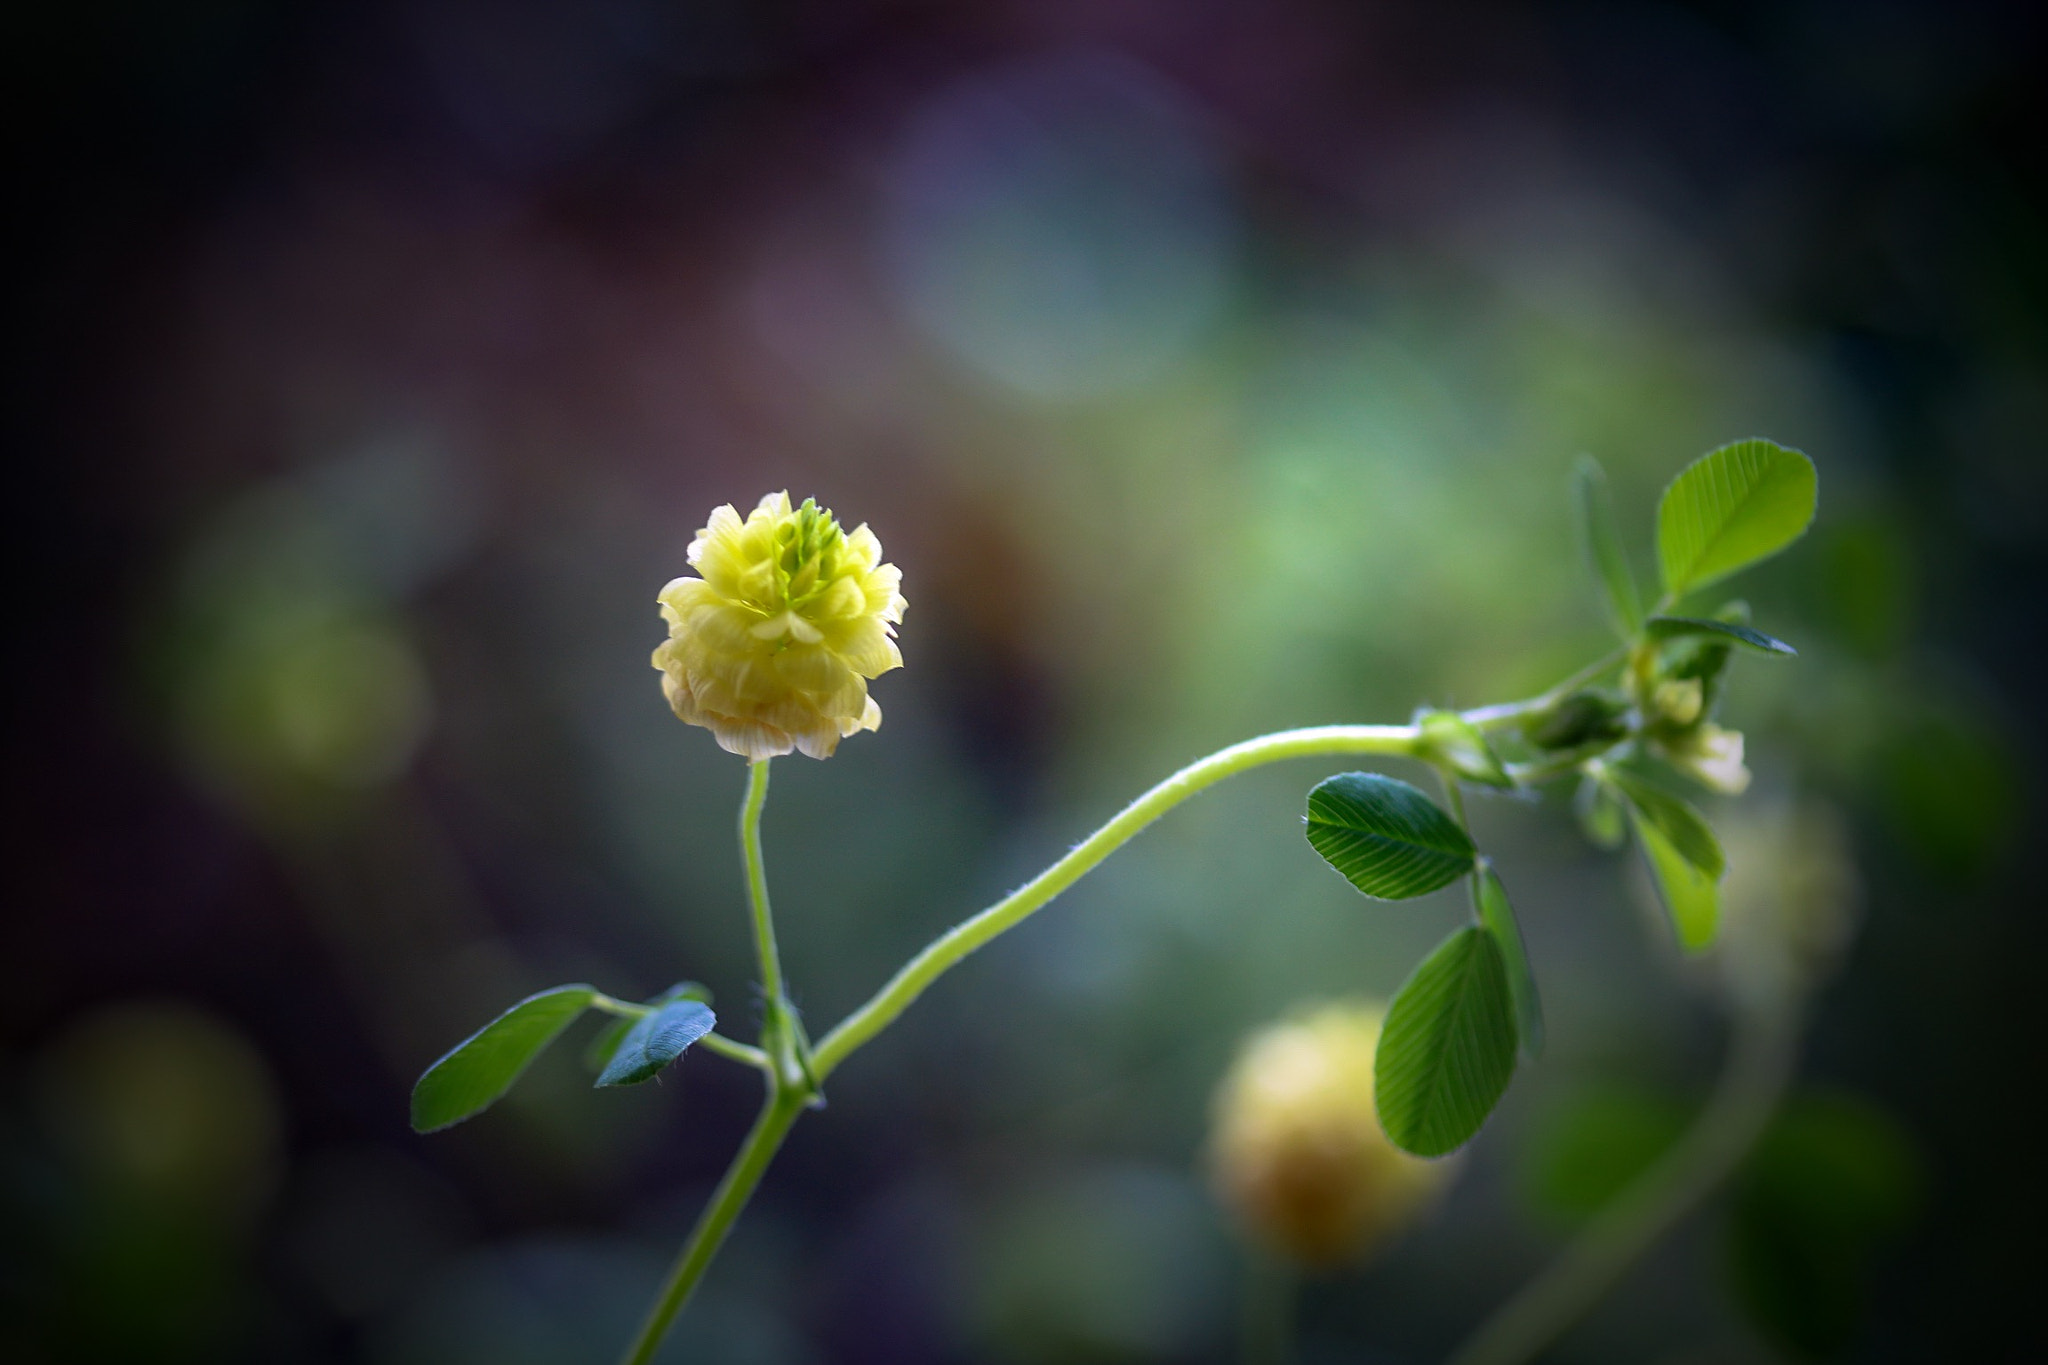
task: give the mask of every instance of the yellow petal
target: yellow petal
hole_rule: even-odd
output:
[[[752,760],[762,760],[789,753],[795,744],[788,734],[760,721],[707,713],[705,722],[722,748]]]
[[[864,617],[855,622],[833,642],[835,649],[848,666],[864,676],[872,678],[901,665],[902,659],[883,622],[873,617]]]
[[[851,669],[831,651],[817,643],[789,647],[774,657],[774,666],[779,676],[792,687],[815,694],[830,694],[859,681]]]

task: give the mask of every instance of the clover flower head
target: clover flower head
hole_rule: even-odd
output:
[[[808,499],[794,509],[786,491],[765,496],[743,521],[731,504],[718,507],[688,548],[687,559],[700,576],[673,579],[658,596],[671,636],[653,652],[652,664],[663,673],[663,690],[679,719],[709,728],[722,748],[754,760],[800,751],[814,758],[830,757],[843,737],[880,727],[882,711],[867,691],[867,681],[903,663],[893,635],[905,609],[898,567],[881,562],[881,544],[865,524],[845,533],[831,512]]]
[[[1325,1005],[1301,1017],[1267,1027],[1249,1038],[1215,1096],[1211,1162],[1218,1194],[1261,1242],[1307,1266],[1334,1266],[1384,1245],[1415,1221],[1445,1179],[1450,1163],[1425,1161],[1396,1149],[1378,1122],[1374,1101],[1374,1066],[1384,1011],[1370,1004]]]

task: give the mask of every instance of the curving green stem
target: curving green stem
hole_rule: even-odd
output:
[[[813,1062],[821,1079],[888,1025],[944,972],[1048,903],[1142,829],[1181,802],[1221,780],[1254,767],[1290,758],[1335,754],[1415,754],[1421,737],[1415,726],[1337,725],[1285,731],[1234,744],[1187,766],[1153,787],[1044,871],[1005,898],[947,931],[904,966],[878,993],[833,1029],[817,1046]]]
[[[765,1050],[723,1040],[713,1049],[766,1067],[770,1089],[768,1101],[684,1246],[645,1325],[624,1359],[624,1365],[646,1365],[692,1292],[798,1116],[817,1099],[821,1080],[893,1021],[947,970],[1045,905],[1161,815],[1219,781],[1258,766],[1292,758],[1353,754],[1421,756],[1422,736],[1414,725],[1335,725],[1283,731],[1238,743],[1194,762],[1152,787],[1030,882],[937,938],[810,1051],[787,1003],[768,900],[758,827],[768,785],[768,761],[753,761],[739,821],[771,1035],[764,1035]],[[1542,699],[1490,710],[1489,723],[1504,723],[1548,703]]]
[[[680,1314],[809,1098],[805,1094],[772,1082],[769,1097],[748,1135],[690,1233],[638,1335],[622,1359],[623,1365],[647,1365],[653,1358],[675,1317]]]
[[[1629,1267],[1726,1178],[1760,1137],[1792,1077],[1797,1054],[1797,1009],[1781,1002],[1742,1009],[1737,1015],[1728,1060],[1714,1093],[1697,1121],[1661,1159],[1603,1208],[1562,1256],[1501,1307],[1451,1356],[1450,1365],[1519,1365],[1532,1360],[1599,1301]]]

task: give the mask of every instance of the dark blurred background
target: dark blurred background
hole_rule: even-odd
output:
[[[5,415],[17,557],[0,1027],[0,1356],[9,1361],[572,1362],[609,1360],[752,1112],[753,1079],[708,1055],[637,1091],[590,1093],[574,1035],[488,1116],[429,1140],[406,1129],[410,1080],[448,1045],[523,993],[567,979],[643,996],[687,975],[714,987],[728,1029],[751,1035],[750,967],[731,822],[743,765],[668,716],[646,655],[662,634],[652,600],[711,507],[786,487],[873,525],[906,579],[905,667],[875,687],[889,720],[826,763],[778,763],[766,834],[788,969],[815,1029],[839,1018],[931,933],[1022,879],[1172,766],[1255,731],[1523,696],[1606,646],[1563,492],[1576,451],[1605,460],[1642,568],[1661,483],[1707,447],[1757,433],[1809,450],[1822,472],[1815,533],[1740,587],[1797,663],[1738,662],[1727,718],[1750,735],[1754,811],[1819,801],[1846,821],[1863,891],[1863,933],[1815,1007],[1804,1082],[1884,1115],[1919,1170],[1912,1210],[1852,1266],[1854,1312],[1824,1348],[1864,1360],[2019,1359],[2043,1344],[2035,1291],[2044,1189],[2028,1102],[2044,1074],[2037,979],[2048,937],[2029,867],[2048,519],[2048,209],[2038,11],[1970,2],[1611,5],[727,2],[194,3],[35,5],[13,15],[5,51],[16,200]],[[803,1124],[664,1358],[724,1363],[1229,1360],[1239,1255],[1201,1176],[1207,1096],[1245,1030],[1314,998],[1392,991],[1460,904],[1369,905],[1322,869],[1298,835],[1301,793],[1337,763],[1262,770],[1176,813],[1035,921],[952,976],[832,1082],[830,1109]],[[1590,851],[1558,801],[1474,811],[1520,903],[1551,1009],[1550,1055],[1522,1073],[1434,1219],[1373,1266],[1307,1288],[1303,1360],[1434,1361],[1561,1243],[1529,1153],[1589,1084],[1697,1099],[1717,1065],[1720,1013],[1642,926],[1631,862]],[[1557,1350],[1559,1361],[1771,1361],[1786,1348],[1728,1293],[1722,1233],[1694,1221]]]

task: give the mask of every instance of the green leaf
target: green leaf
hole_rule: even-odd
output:
[[[1676,851],[1712,883],[1718,882],[1725,868],[1724,855],[1711,828],[1697,810],[1684,800],[1665,791],[1644,778],[1623,768],[1609,768],[1606,775],[1629,799],[1636,811],[1654,825]]]
[[[1644,817],[1641,806],[1633,806],[1633,827],[1647,860],[1661,898],[1682,946],[1688,951],[1699,951],[1711,945],[1718,933],[1719,907],[1716,882],[1685,857],[1653,821]]]
[[[1529,1198],[1542,1211],[1569,1225],[1591,1218],[1651,1168],[1686,1130],[1692,1110],[1667,1096],[1633,1086],[1602,1083],[1572,1093],[1566,1100],[1543,1107],[1525,1149],[1523,1180]]]
[[[1584,689],[1568,694],[1549,707],[1524,721],[1522,727],[1524,736],[1534,747],[1554,751],[1621,739],[1627,732],[1628,702],[1617,694],[1597,689]]]
[[[1611,785],[1591,776],[1583,778],[1575,794],[1574,808],[1583,832],[1592,843],[1603,850],[1612,851],[1621,847],[1627,836],[1626,810]]]
[[[614,1056],[621,1041],[641,1016],[617,1017],[592,1038],[583,1055],[584,1064],[593,1072],[601,1072]],[[683,981],[640,1003],[655,1009],[684,998],[710,1005],[714,999],[708,987],[693,981]]]
[[[1747,626],[1713,619],[1659,616],[1651,618],[1646,624],[1647,635],[1653,640],[1662,641],[1681,637],[1705,635],[1722,637],[1762,654],[1783,657],[1796,657],[1797,651],[1789,644]]]
[[[1571,479],[1575,519],[1587,560],[1603,586],[1605,603],[1611,622],[1624,640],[1633,639],[1643,624],[1643,611],[1636,584],[1615,526],[1606,476],[1598,461],[1590,455],[1580,455],[1574,464]]]
[[[1306,835],[1315,850],[1366,895],[1381,899],[1405,899],[1437,890],[1471,870],[1476,851],[1465,832],[1429,798],[1409,783],[1377,774],[1356,772],[1337,775],[1317,785],[1309,794]]]
[[[1428,757],[1448,765],[1460,778],[1496,787],[1512,787],[1513,783],[1501,761],[1479,728],[1456,712],[1444,710],[1422,712],[1417,719]]]
[[[1818,1359],[1838,1354],[1855,1338],[1879,1255],[1909,1227],[1922,1193],[1920,1163],[1910,1140],[1889,1116],[1865,1102],[1845,1096],[1802,1096],[1786,1106],[1743,1165],[1731,1199],[1725,1249],[1735,1298],[1764,1332],[1799,1355]]]
[[[1398,992],[1388,1012],[1376,1056],[1375,1097],[1381,1124],[1396,1146],[1420,1156],[1443,1156],[1467,1142],[1478,1130],[1507,1087],[1515,1066],[1516,1040],[1513,1002],[1504,959],[1496,939],[1480,926],[1459,929],[1424,961]]]
[[[1665,490],[1658,509],[1658,550],[1666,595],[1672,601],[1774,554],[1798,539],[1812,522],[1817,502],[1817,474],[1808,456],[1759,438],[1723,446],[1687,466]]]
[[[1476,897],[1482,922],[1499,947],[1507,974],[1522,1052],[1532,1059],[1542,1056],[1546,1033],[1540,997],[1526,951],[1526,944],[1504,886],[1488,861],[1484,862],[1476,878]]]
[[[601,1072],[609,1063],[627,1033],[639,1020],[640,1016],[621,1016],[612,1018],[590,1041],[584,1050],[582,1058],[584,1065],[593,1073]]]
[[[416,1132],[427,1133],[446,1128],[477,1114],[504,1094],[534,1059],[597,997],[593,987],[581,983],[555,987],[522,1000],[441,1058],[422,1075],[412,1092],[411,1123]]]
[[[679,999],[634,1022],[625,1034],[608,1064],[595,1082],[597,1087],[610,1087],[645,1082],[677,1059],[689,1046],[715,1028],[715,1015],[705,1004],[693,999]]]

